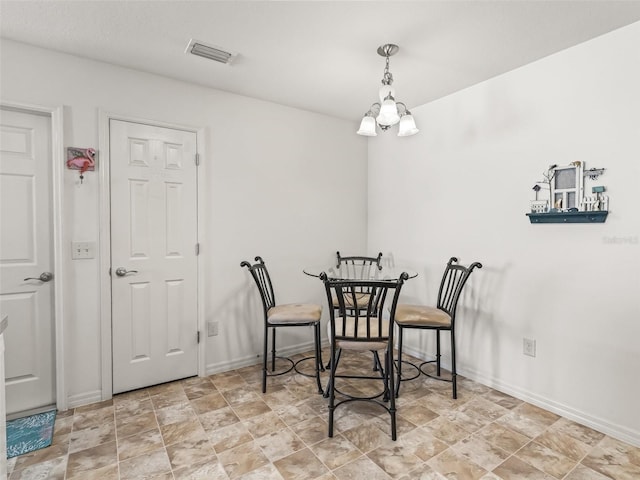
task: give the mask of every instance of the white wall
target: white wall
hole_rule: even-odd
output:
[[[303,275],[302,267],[325,263],[334,258],[336,249],[358,253],[366,248],[366,141],[353,134],[358,125],[329,117],[217,91],[165,78],[32,47],[2,39],[1,101],[64,107],[64,146],[99,147],[99,110],[150,120],[204,128],[206,153],[203,159],[204,188],[202,254],[206,295],[201,299],[206,320],[220,321],[219,336],[207,338],[205,363],[209,372],[257,361],[256,354],[261,351],[262,319],[255,288],[246,269],[239,268],[240,261],[262,255],[273,274],[278,302],[307,301],[325,302],[319,280]],[[83,186],[77,183],[77,172],[64,171],[64,244],[68,246],[67,259],[65,337],[66,381],[70,406],[101,399],[100,281],[99,260],[69,260],[71,240],[95,241],[99,240],[99,193],[97,173],[86,173]],[[291,348],[311,340],[311,330],[281,339]],[[349,216],[340,215],[348,204]],[[212,75],[216,68],[230,68],[212,65]]]
[[[461,373],[640,446],[639,380],[640,354],[640,219],[638,194],[640,174],[640,23],[636,23],[424,106],[412,109],[421,132],[413,137],[401,139],[387,134],[369,141],[369,245],[383,245],[393,253],[398,263],[414,265],[421,274],[405,288],[406,301],[433,302],[444,264],[453,255],[466,264],[480,260],[485,267],[472,275],[457,324],[459,369]],[[550,164],[568,164],[574,161],[585,161],[586,168],[603,167],[607,170],[594,185],[606,185],[610,197],[610,214],[605,224],[530,224],[527,217],[533,186]],[[412,348],[434,352],[432,337],[412,332]],[[523,336],[537,340],[537,358],[523,356]]]

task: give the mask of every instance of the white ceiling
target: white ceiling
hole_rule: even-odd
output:
[[[640,21],[640,0],[502,1],[277,1],[60,1],[56,0],[16,1],[0,0],[0,36],[6,38],[299,108],[357,121],[376,99],[385,60],[375,52],[383,43],[397,43],[401,49],[391,60],[390,69],[394,76],[397,98],[411,108],[428,102],[628,24]],[[232,66],[228,66],[183,53],[191,37],[240,54]]]

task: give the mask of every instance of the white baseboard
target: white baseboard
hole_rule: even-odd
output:
[[[252,355],[221,362],[209,364],[206,365],[205,369],[205,373],[207,376],[232,370],[261,363],[262,359],[262,352]],[[312,350],[314,349],[313,342],[309,341],[304,343],[292,346],[279,348],[277,352],[278,356],[290,356]]]
[[[67,406],[69,409],[103,401],[102,400],[102,390],[95,390],[95,391],[69,396],[67,399]]]
[[[492,376],[471,368],[458,368],[458,374],[476,382],[537,406],[605,434],[640,448],[640,432],[611,422],[583,411],[578,410],[549,398],[540,395],[517,386],[512,385]],[[434,357],[404,346],[402,351],[417,358],[426,360]],[[442,367],[450,370],[450,364],[442,356]]]

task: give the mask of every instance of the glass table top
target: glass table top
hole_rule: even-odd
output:
[[[374,265],[366,267],[340,264],[340,266],[332,265],[309,267],[304,268],[303,272],[310,276],[319,277],[322,272],[326,273],[327,277],[331,279],[350,280],[388,280],[393,281],[398,279],[403,272],[407,273],[409,279],[414,278],[419,274],[415,270],[399,267],[394,267],[384,266],[380,268]]]

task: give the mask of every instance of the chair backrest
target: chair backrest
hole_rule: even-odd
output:
[[[389,339],[393,342],[393,325],[397,303],[402,286],[408,278],[407,273],[402,273],[399,279],[394,281],[364,280],[347,280],[331,279],[323,272],[320,276],[324,283],[329,304],[332,304],[333,298],[337,299],[337,304],[330,310],[330,329],[332,340],[344,340],[366,342],[377,342]],[[355,310],[352,305],[360,305]],[[363,290],[370,293],[362,295]]]
[[[270,308],[274,307],[276,304],[272,283],[266,266],[263,260],[259,255],[254,258],[257,263],[253,264],[253,265],[246,261],[241,262],[240,267],[247,267],[256,283],[261,296],[266,320],[266,315]]]
[[[446,312],[451,317],[452,327],[455,319],[455,314],[461,293],[470,275],[475,268],[482,268],[482,264],[478,262],[474,262],[468,267],[458,264],[458,259],[455,257],[451,257],[446,266],[439,289],[437,308]]]
[[[371,272],[373,269],[382,270],[381,260],[383,255],[381,251],[376,257],[360,256],[342,256],[338,250],[336,254],[337,261],[336,268],[341,269],[341,278],[358,279],[366,279],[371,278]],[[362,286],[360,291],[365,291],[366,287]]]

